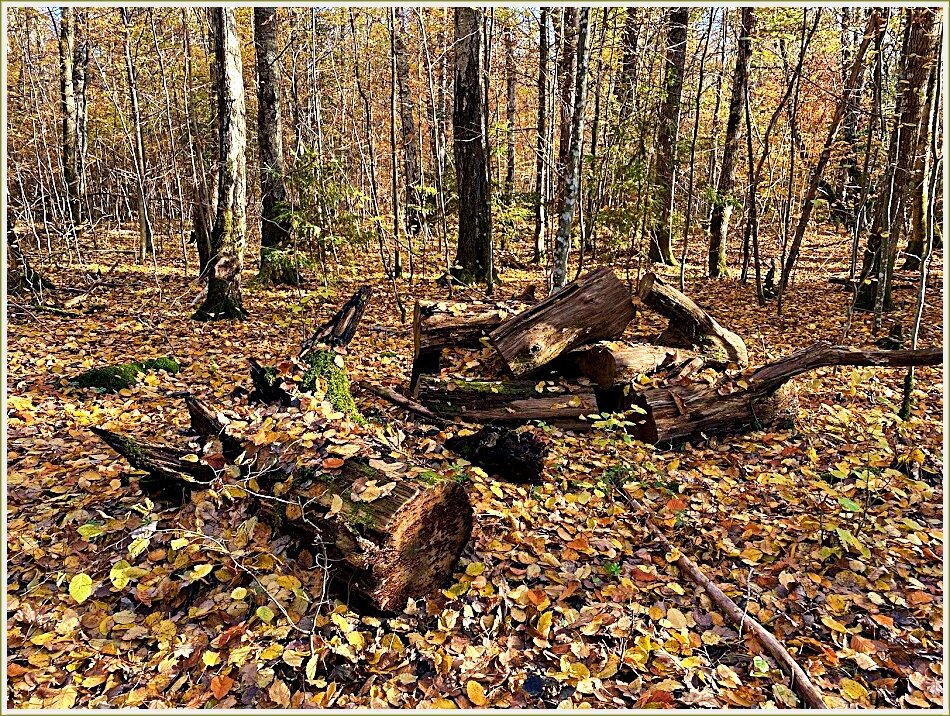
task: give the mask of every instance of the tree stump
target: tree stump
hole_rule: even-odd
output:
[[[569,284],[534,307],[507,320],[490,333],[489,339],[503,359],[510,372],[517,377],[532,373],[564,353],[580,345],[601,339],[615,339],[620,337],[634,316],[635,309],[629,289],[608,266],[591,272]]]

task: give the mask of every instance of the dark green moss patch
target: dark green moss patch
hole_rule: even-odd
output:
[[[258,275],[255,279],[256,283],[267,286],[272,285],[287,285],[296,286],[302,284],[301,269],[311,266],[311,261],[307,255],[297,251],[268,247],[262,248],[260,267]]]
[[[167,357],[156,358],[145,361],[90,369],[76,376],[69,382],[76,387],[87,388],[91,387],[109,392],[113,392],[128,388],[135,385],[138,375],[149,370],[163,370],[172,374],[177,374],[181,368],[173,358]]]

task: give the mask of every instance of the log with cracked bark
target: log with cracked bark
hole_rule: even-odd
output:
[[[602,389],[608,389],[620,384],[628,384],[642,374],[649,375],[665,368],[676,369],[697,356],[694,352],[683,349],[645,344],[626,344],[610,341],[602,341],[570,352],[566,357],[572,360],[580,373],[594,382]]]
[[[473,510],[463,486],[452,480],[430,482],[392,475],[358,459],[348,459],[340,469],[309,473],[299,467],[290,470],[295,484],[276,501],[263,494],[250,496],[254,510],[282,532],[305,542],[319,542],[326,550],[333,580],[343,597],[384,612],[394,612],[404,607],[408,598],[427,596],[440,588],[451,573],[472,532]],[[232,478],[223,466],[234,460],[241,444],[222,439],[223,454],[214,453],[195,462],[183,458],[194,451],[172,446],[150,444],[94,427],[94,432],[134,466],[150,475],[152,487],[181,488],[185,493],[204,488],[216,478],[242,486],[242,477]],[[191,411],[193,430],[212,440],[226,434],[226,427],[204,404]],[[240,467],[243,479],[253,474],[262,490],[274,479],[285,484],[288,476],[282,469],[272,475],[252,465]],[[387,493],[371,501],[359,500],[362,489],[372,480]]]
[[[506,320],[489,334],[489,340],[503,359],[509,371],[516,377],[525,376],[543,367],[564,353],[581,345],[603,339],[615,339],[620,337],[634,316],[635,310],[633,299],[627,285],[616,276],[610,267],[601,267],[570,283],[535,306]]]

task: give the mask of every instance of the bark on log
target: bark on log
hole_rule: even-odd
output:
[[[574,362],[580,374],[595,382],[601,389],[608,389],[619,384],[628,384],[642,374],[652,374],[664,368],[676,368],[695,357],[695,353],[682,349],[642,344],[629,345],[612,342],[601,342],[574,350],[568,355]]]
[[[627,396],[615,396],[619,405],[613,409],[622,410],[634,405],[646,411],[643,419],[633,431],[636,437],[644,442],[663,443],[698,436],[735,433],[766,426],[794,417],[797,410],[797,398],[795,392],[785,384],[797,375],[822,367],[841,365],[895,367],[934,365],[942,363],[944,354],[940,348],[917,350],[868,350],[819,342],[754,371],[747,380],[748,388],[723,387],[673,386],[639,391],[629,390]]]
[[[453,303],[429,301],[416,301],[413,315],[413,341],[414,345],[410,392],[414,395],[419,376],[425,374],[439,374],[442,349],[447,348],[481,349],[485,344],[481,341],[513,313],[499,304],[466,303]]]
[[[491,332],[489,338],[514,376],[526,375],[540,368],[564,353],[580,345],[600,339],[615,339],[620,337],[634,316],[635,308],[630,291],[608,266],[591,272],[572,282],[534,307],[507,320]]]
[[[386,613],[403,609],[408,598],[427,596],[439,588],[451,574],[471,534],[474,513],[464,488],[451,479],[431,485],[419,481],[394,477],[357,459],[346,460],[340,469],[320,473],[294,468],[295,486],[278,501],[262,496],[250,497],[257,512],[284,534],[321,545],[326,551],[332,579],[359,602]],[[145,443],[93,427],[93,431],[134,466],[149,473],[156,483],[198,489],[225,473],[202,462],[191,462],[181,459],[189,450]],[[358,501],[356,491],[372,479],[381,487],[394,483],[390,493],[368,502]],[[266,475],[259,475],[258,484],[266,482]],[[281,480],[288,476],[280,470]]]
[[[329,321],[324,324],[306,341],[302,345],[300,355],[304,355],[316,345],[322,344],[332,348],[346,346],[352,339],[372,294],[372,289],[368,286],[363,286],[355,292],[351,298],[339,309]]]
[[[538,484],[542,481],[543,463],[547,449],[540,439],[530,433],[518,433],[510,429],[491,426],[482,429],[471,435],[453,437],[445,441],[445,447],[483,469],[489,474],[509,482]]]
[[[590,388],[577,385],[546,385],[540,393],[534,381],[494,381],[442,380],[423,376],[419,382],[418,401],[441,418],[458,420],[471,423],[519,424],[537,419],[565,429],[585,431],[590,429],[590,423],[583,421],[580,417],[598,412],[596,397]]]
[[[721,326],[709,313],[678,290],[666,284],[656,274],[648,273],[642,279],[638,288],[639,301],[670,320],[669,325],[657,339],[656,343],[666,346],[688,348],[700,353],[706,360],[707,365],[723,368],[730,363],[736,363],[740,368],[748,365],[748,353],[742,338]]]

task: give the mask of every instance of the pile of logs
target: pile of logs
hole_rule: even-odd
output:
[[[645,274],[634,293],[607,266],[588,273],[529,309],[514,313],[504,305],[417,302],[414,313],[414,351],[408,394],[392,401],[428,417],[482,424],[515,425],[538,420],[572,431],[589,430],[599,414],[625,413],[633,437],[653,445],[747,431],[794,419],[799,408],[796,393],[787,384],[796,374],[827,365],[932,365],[942,361],[940,349],[917,351],[881,351],[834,347],[822,342],[754,371],[747,370],[748,353],[742,337],[722,326],[708,311],[652,273]],[[503,376],[440,376],[442,352],[445,348],[483,351],[490,346],[503,368]],[[640,308],[653,311],[669,321],[665,329],[648,343],[622,342],[622,336]],[[701,380],[691,380],[702,370]]]

